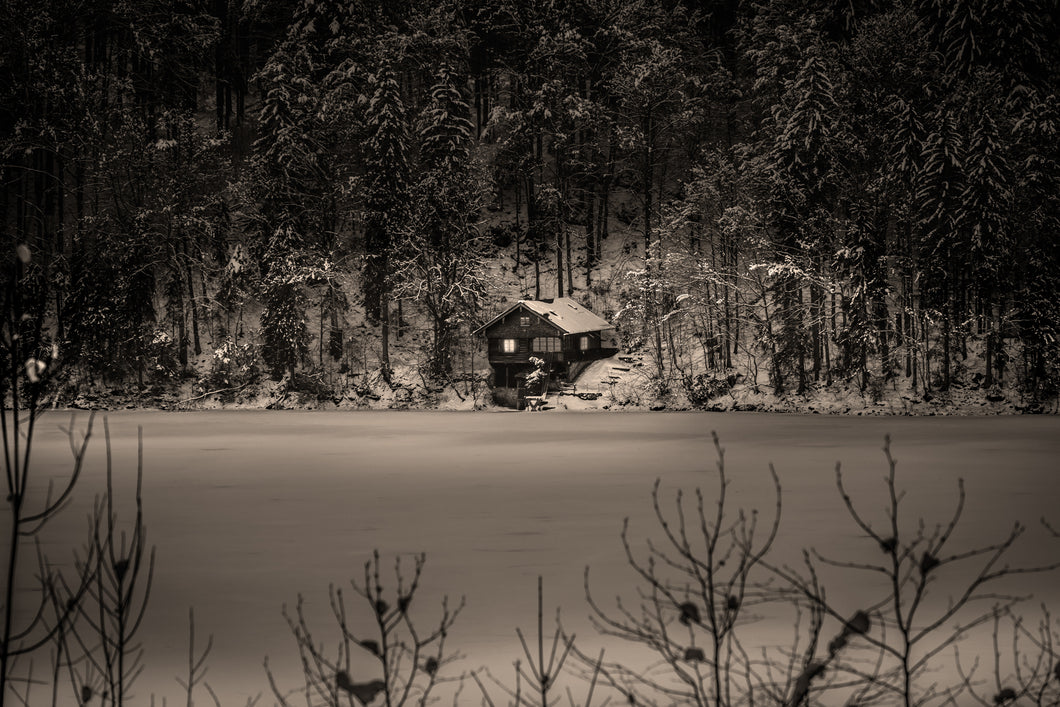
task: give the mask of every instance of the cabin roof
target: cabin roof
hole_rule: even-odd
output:
[[[532,300],[520,300],[474,331],[474,334],[480,333],[518,308],[524,308],[538,315],[567,334],[573,334],[605,330],[613,328],[611,323],[585,308],[570,298],[557,298],[551,302]]]

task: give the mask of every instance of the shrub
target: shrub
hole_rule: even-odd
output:
[[[297,393],[301,397],[321,401],[331,399],[334,395],[334,391],[324,378],[323,371],[297,372],[286,379],[286,390],[291,393]]]
[[[499,224],[488,229],[487,234],[489,240],[497,249],[505,249],[511,246],[519,235],[519,230],[524,230],[523,227],[512,224]]]
[[[181,372],[175,343],[169,333],[161,329],[157,329],[145,348],[144,356],[148,375],[154,380],[160,382],[172,380]]]
[[[200,381],[201,386],[208,389],[227,388],[237,388],[254,381],[260,373],[256,347],[250,343],[238,343],[229,336],[213,353],[209,371]]]
[[[695,407],[704,407],[713,399],[729,392],[732,387],[732,378],[721,379],[704,374],[698,374],[695,377],[686,374],[682,380],[683,386],[687,397],[691,405]]]

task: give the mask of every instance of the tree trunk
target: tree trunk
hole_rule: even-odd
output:
[[[946,301],[942,324],[943,329],[942,333],[943,337],[942,366],[942,390],[949,390],[951,382],[951,349],[952,345],[951,336],[951,331],[953,318],[952,303],[952,295],[948,295]]]
[[[921,310],[920,317],[920,331],[923,338],[923,371],[922,386],[925,393],[931,390],[932,386],[931,375],[931,356],[930,343],[931,335],[927,320],[926,314]]]
[[[319,321],[318,350],[318,364],[323,368],[324,360],[324,341],[326,309],[323,297],[318,307]]]
[[[529,241],[531,248],[531,256],[534,262],[535,276],[535,300],[541,300],[541,275],[540,271],[541,245],[538,240],[539,235],[537,226],[538,218],[535,196],[533,168],[525,176],[527,220],[527,231],[530,236]]]
[[[178,359],[182,367],[187,367],[188,363],[188,348],[189,344],[187,330],[186,317],[182,300],[179,304],[180,308],[179,315],[177,319],[178,331]]]
[[[390,330],[390,309],[387,293],[380,294],[380,315],[381,337],[381,374],[385,382],[389,385],[391,381],[391,371],[389,346]]]
[[[474,98],[476,139],[481,138],[483,121],[482,83],[480,75],[476,75],[473,80],[473,90]]]
[[[563,278],[564,274],[563,261],[563,236],[565,228],[562,224],[557,227],[556,236],[556,265],[557,271],[556,275],[557,297],[561,298],[564,297],[564,289]]]
[[[654,187],[653,180],[654,174],[651,149],[651,122],[650,114],[646,121],[645,139],[648,141],[644,148],[642,157],[643,161],[642,167],[643,225],[643,231],[645,247],[645,258],[649,257],[651,242],[651,226],[653,214],[653,191]]]
[[[761,288],[765,323],[766,323],[767,336],[770,343],[770,353],[772,376],[772,382],[775,395],[781,395],[784,391],[784,379],[780,364],[774,333],[775,329],[768,302],[768,293],[767,288]]]
[[[230,40],[230,31],[227,8],[227,0],[214,0],[214,15],[218,21],[219,29],[219,37],[215,47],[214,66],[216,129],[219,134],[229,128],[228,120],[230,109],[230,88],[228,84],[227,51]],[[225,110],[226,102],[229,107],[229,111]]]
[[[797,348],[798,374],[798,385],[797,394],[803,394],[807,391],[806,367],[806,348],[804,338],[804,321],[803,288],[799,282],[794,281],[791,290],[792,318],[794,329],[794,338]]]
[[[596,210],[595,197],[595,191],[591,192],[587,192],[591,195],[589,198],[583,198],[584,211],[586,220],[584,232],[585,234],[586,254],[585,259],[585,283],[586,289],[590,289],[592,282],[592,270],[596,260],[596,251],[597,245],[595,235],[596,237],[595,214]]]
[[[738,328],[738,321],[734,322],[738,315],[738,311],[734,312],[730,298],[731,284],[735,284],[736,271],[735,250],[735,244],[730,244],[727,238],[722,244],[722,266],[724,274],[724,280],[722,285],[724,326],[723,327],[723,342],[724,346],[723,359],[723,364],[726,369],[732,368],[732,356],[737,350]]]
[[[988,306],[984,315],[985,321],[985,354],[984,367],[985,378],[984,383],[987,388],[993,387],[994,381],[994,354],[995,340],[993,330],[993,306]]]
[[[569,295],[573,295],[574,289],[572,263],[571,241],[570,232],[568,228],[564,226],[563,231],[565,243],[566,255],[566,271],[568,283],[567,284],[567,290]]]
[[[535,257],[534,261],[535,273],[535,291],[534,300],[541,300],[541,282],[540,263],[539,259]]]
[[[813,379],[815,383],[820,382],[822,363],[822,330],[821,313],[823,296],[820,288],[811,285],[810,293],[811,301],[811,331],[812,365]]]
[[[199,330],[197,300],[194,289],[194,281],[187,243],[185,239],[184,246],[186,275],[188,286],[190,313],[191,312],[193,336],[193,347],[194,353],[197,357],[202,353]]]

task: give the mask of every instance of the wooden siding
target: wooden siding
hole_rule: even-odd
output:
[[[519,307],[500,320],[491,325],[485,332],[488,340],[488,356],[490,364],[522,364],[529,365],[530,356],[541,358],[554,364],[564,361],[564,351],[552,352],[532,351],[533,338],[546,337],[563,338],[562,331],[530,310],[523,307]],[[517,343],[517,352],[507,353],[502,350],[503,339],[515,339]],[[521,317],[528,317],[528,326],[521,325]]]
[[[516,338],[518,351],[507,353],[502,350],[502,338],[514,338],[516,337],[489,338],[488,343],[488,358],[491,363],[528,363],[531,356],[537,357],[555,363],[599,358],[602,354],[601,339],[598,333],[587,333],[583,334],[567,335],[561,338],[561,351],[552,352],[534,351],[531,338]],[[580,349],[580,339],[583,335],[589,337],[589,345],[587,349]]]
[[[585,332],[587,333],[575,334],[564,337],[563,346],[563,352],[567,361],[574,361],[592,359],[600,357],[601,351],[601,337],[599,332]],[[580,341],[582,336],[589,337],[589,347],[583,351],[580,346]]]
[[[484,333],[488,339],[517,338],[530,339],[536,337],[559,336],[563,333],[560,329],[523,306],[511,311],[507,316],[491,325]],[[521,326],[520,319],[525,316],[529,318],[529,326]]]

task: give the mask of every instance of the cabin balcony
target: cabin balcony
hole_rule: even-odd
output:
[[[488,357],[490,364],[501,364],[512,365],[521,364],[530,365],[530,358],[533,357],[539,358],[551,364],[560,363],[565,361],[564,352],[539,352],[529,351],[514,353],[506,353],[495,351],[490,351]]]

